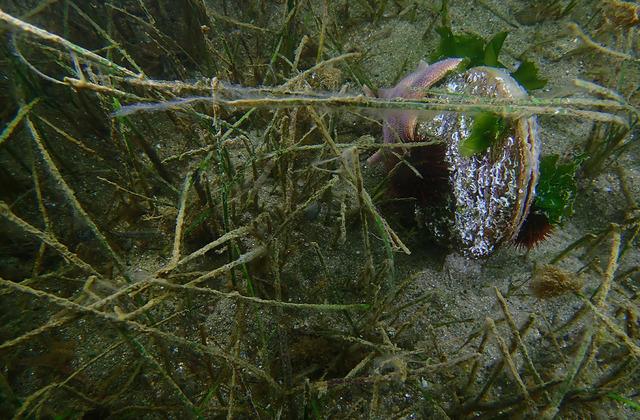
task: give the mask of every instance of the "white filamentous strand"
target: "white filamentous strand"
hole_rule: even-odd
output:
[[[196,97],[190,97],[166,101],[165,102],[143,103],[139,103],[123,106],[118,110],[112,113],[112,117],[122,117],[143,112],[152,112],[165,111],[171,109],[181,108],[196,103],[203,102],[212,100],[212,97],[206,96],[198,96]]]

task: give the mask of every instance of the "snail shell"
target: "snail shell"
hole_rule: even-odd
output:
[[[537,132],[536,116],[524,116],[517,118],[506,118],[506,129],[485,152],[468,157],[461,155],[460,146],[470,135],[474,120],[473,114],[446,111],[428,115],[397,112],[386,118],[383,131],[386,142],[439,140],[444,142],[440,146],[411,149],[403,157],[423,175],[421,180],[414,176],[412,181],[407,181],[406,176],[392,178],[394,186],[408,182],[411,189],[420,191],[419,183],[423,184],[423,192],[413,195],[419,202],[427,226],[437,235],[448,238],[463,254],[473,257],[486,257],[502,244],[514,241],[527,217],[535,195],[541,144]],[[383,91],[381,96],[419,99],[425,96],[423,87],[442,82],[442,87],[447,93],[499,98],[525,99],[528,93],[505,70],[489,67],[476,67],[441,80],[460,63],[448,59],[419,69],[404,79],[392,90]],[[387,165],[397,165],[400,158],[386,156]],[[425,83],[424,74],[435,75],[440,78]],[[399,190],[407,191],[407,185]]]

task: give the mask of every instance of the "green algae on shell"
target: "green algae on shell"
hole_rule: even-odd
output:
[[[541,146],[535,116],[527,116],[509,120],[504,132],[483,153],[466,157],[461,151],[461,145],[470,135],[475,116],[461,113],[445,112],[435,116],[432,120],[422,122],[417,126],[418,137],[423,137],[434,131],[438,138],[447,140],[445,158],[449,171],[449,181],[453,211],[450,217],[450,234],[465,255],[476,257],[488,256],[499,244],[515,240],[528,214],[533,202],[538,175],[539,158]],[[501,69],[486,67],[476,67],[445,82],[444,88],[450,93],[478,96],[520,99],[526,98],[527,92],[507,73]]]
[[[423,153],[416,165],[419,171],[429,172],[440,167],[444,169],[444,175],[426,176],[422,181],[415,178],[409,182],[409,188],[443,190],[437,197],[430,196],[418,205],[418,212],[423,215],[424,222],[438,237],[445,238],[464,254],[471,257],[486,257],[502,244],[514,242],[529,213],[535,194],[535,188],[539,174],[539,159],[541,146],[535,116],[505,117],[504,128],[485,151],[469,156],[461,150],[461,145],[470,137],[477,114],[444,111],[432,115],[419,117],[414,125],[413,119],[395,115],[386,126],[406,121],[405,125],[396,130],[396,136],[389,136],[385,131],[385,141],[390,142],[390,137],[401,137],[401,141],[418,141],[437,140],[444,143],[439,150],[437,146],[422,152],[415,150],[406,158],[412,163],[412,159]],[[453,75],[440,82],[439,86],[449,94],[497,98],[526,99],[527,91],[504,70],[490,67],[474,67],[461,74]],[[397,162],[397,158],[391,157],[393,163]]]

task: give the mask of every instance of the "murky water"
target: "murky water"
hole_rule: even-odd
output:
[[[97,2],[1,0],[2,25],[0,175],[0,417],[5,418],[531,418],[631,418],[638,413],[639,302],[638,199],[639,3],[615,1],[276,1],[131,1]],[[499,81],[485,90],[446,87],[481,65],[502,68],[498,73],[527,92],[514,98]],[[385,93],[412,71],[448,57],[464,58],[462,66],[424,82],[406,79],[393,95]],[[483,258],[472,258],[460,238],[454,228],[462,213],[473,235],[487,235],[492,246]],[[488,207],[495,204],[501,223],[488,223],[477,209],[456,207],[451,180]],[[497,168],[489,177],[461,176],[466,161],[509,162],[508,178]],[[461,119],[466,129],[447,130]]]

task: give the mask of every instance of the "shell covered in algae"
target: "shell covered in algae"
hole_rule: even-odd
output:
[[[386,157],[387,165],[398,166],[399,160],[406,160],[412,171],[397,171],[392,180],[393,187],[406,196],[412,196],[418,200],[418,211],[424,223],[439,237],[445,238],[464,254],[471,257],[486,257],[501,245],[515,240],[528,215],[534,199],[537,180],[541,145],[535,116],[504,117],[505,127],[485,151],[471,156],[462,153],[461,145],[470,135],[478,114],[445,111],[428,114],[391,115],[385,122],[385,142],[439,140],[439,145],[410,149],[399,159],[398,154]],[[474,67],[461,74],[454,74],[431,82],[428,86],[437,86],[450,94],[476,97],[524,99],[529,95],[508,73],[501,69],[488,67]],[[410,86],[411,96],[406,96],[396,90],[393,97],[419,99]],[[424,73],[429,67],[441,65],[442,61],[421,69]],[[398,85],[411,85],[404,78]],[[413,173],[413,180],[406,178],[409,172]],[[409,77],[422,80],[413,73]],[[390,97],[386,90],[381,96]],[[443,74],[440,70],[434,74]]]

